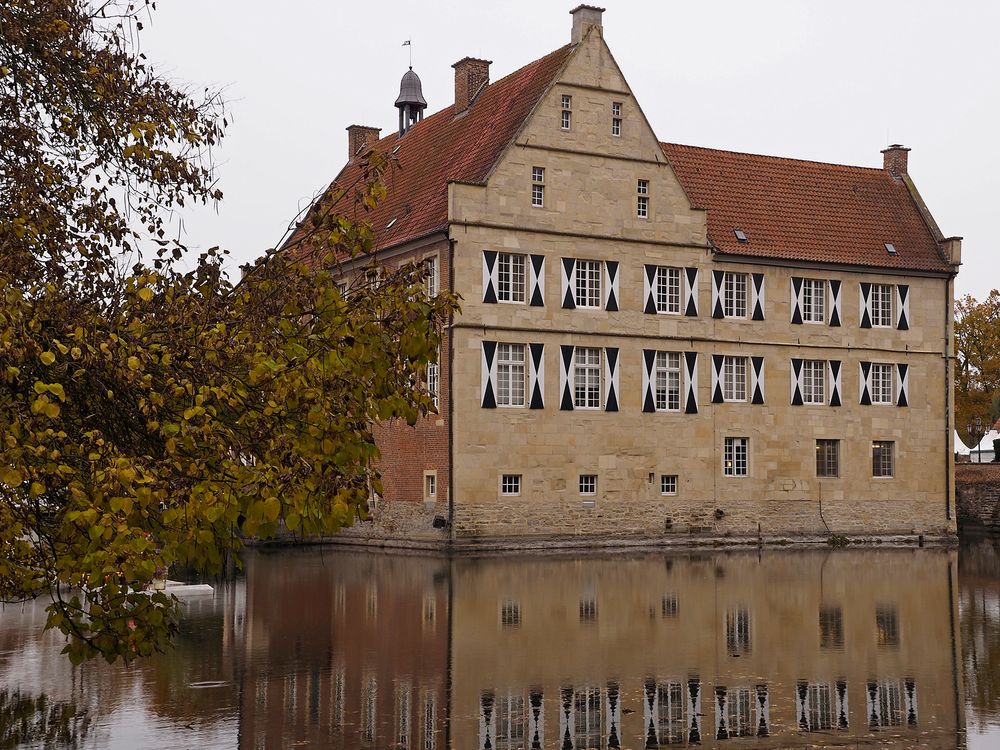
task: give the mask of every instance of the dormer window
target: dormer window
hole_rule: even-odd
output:
[[[561,98],[561,130],[571,130],[572,102],[572,96],[563,94]]]

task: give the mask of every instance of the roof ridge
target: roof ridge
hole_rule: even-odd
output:
[[[748,152],[678,143],[660,142],[661,147],[666,151],[667,148],[675,147],[703,151],[709,151],[722,154],[728,154],[736,156],[745,156],[762,159],[766,159],[803,164],[879,173],[886,173],[882,167],[871,167],[833,162],[776,155]]]

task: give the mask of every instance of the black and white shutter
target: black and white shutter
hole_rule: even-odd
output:
[[[574,692],[572,687],[563,687],[561,690],[561,704],[559,728],[560,736],[558,743],[560,748],[567,750],[575,750],[576,746],[575,739],[576,730]]]
[[[696,317],[698,314],[697,293],[698,287],[698,268],[694,267],[688,267],[683,269],[684,275],[684,315],[690,317]]]
[[[659,694],[656,683],[648,678],[644,683],[643,718],[645,742],[645,747],[656,748],[660,747],[659,734]]]
[[[727,723],[728,713],[728,691],[726,687],[720,686],[715,686],[715,693],[716,713],[715,738],[718,740],[728,739],[730,735],[730,729]]]
[[[725,401],[722,386],[722,372],[724,359],[723,355],[712,354],[712,374],[711,383],[712,403],[722,403]]]
[[[545,258],[543,255],[531,254],[529,258],[528,280],[529,284],[529,305],[537,307],[544,306],[544,262]]]
[[[860,402],[861,405],[872,405],[871,394],[871,376],[872,362],[861,361],[859,364]]]
[[[723,304],[722,289],[725,271],[713,270],[712,273],[712,318],[721,319],[725,317]]]
[[[794,406],[801,406],[804,402],[802,393],[803,391],[803,360],[800,358],[792,358],[790,370],[790,403]]]
[[[619,306],[618,302],[619,296],[619,261],[606,261],[603,263],[604,271],[604,308],[608,311],[619,311]]]
[[[497,341],[484,341],[482,343],[481,399],[482,408],[496,408],[497,404],[496,399],[497,367],[496,355]]]
[[[684,411],[688,414],[694,414],[698,413],[697,393],[697,365],[698,357],[697,352],[684,352],[685,372],[685,404]]]
[[[560,410],[574,410],[573,384],[573,371],[575,356],[575,347],[571,345],[560,345]]]
[[[528,343],[529,357],[528,383],[529,389],[529,409],[544,409],[544,344],[540,343]]]
[[[495,736],[495,695],[491,692],[483,692],[480,699],[479,734],[479,750],[488,750],[494,746]]]
[[[917,701],[915,683],[914,678],[906,678],[904,681],[904,694],[903,699],[906,716],[906,722],[908,726],[917,726]]]
[[[828,284],[829,318],[829,325],[832,327],[839,327],[842,325],[841,298],[842,281],[831,279]]]
[[[764,404],[764,357],[760,356],[750,356],[751,372],[750,371],[751,394],[751,403],[758,405]]]
[[[621,748],[621,699],[619,686],[615,683],[609,683],[605,692],[605,725],[607,729],[607,736],[605,746],[609,748]]]
[[[656,411],[655,402],[653,369],[654,370],[656,355],[656,350],[648,349],[643,349],[642,396],[642,411],[646,413],[652,413]]]
[[[701,695],[701,683],[696,679],[689,679],[688,684],[688,719],[689,727],[688,740],[689,744],[700,744],[701,740],[701,718],[702,714]]]
[[[643,286],[644,314],[656,314],[657,310],[655,298],[656,280],[658,272],[658,266],[650,264],[644,264]]]
[[[768,737],[770,730],[769,707],[769,692],[767,684],[758,684],[755,686],[756,696],[756,704],[757,724],[756,733],[758,737]]]
[[[790,285],[791,297],[790,301],[791,311],[790,322],[793,324],[803,324],[802,309],[803,278],[793,276],[790,280]]]
[[[829,406],[838,407],[842,405],[842,381],[841,377],[842,371],[842,363],[838,360],[829,360],[827,364],[828,378],[830,389]]]
[[[765,281],[763,273],[754,273],[749,275],[751,276],[751,290],[752,320],[756,321],[760,321],[765,319],[764,311],[766,306],[765,297]]]
[[[896,325],[897,329],[902,330],[909,330],[909,285],[900,284],[896,286],[896,314],[897,312]]]
[[[847,682],[842,680],[836,683],[835,705],[836,717],[836,727],[839,729],[849,729],[849,714]]]
[[[908,406],[908,372],[909,366],[906,364],[896,364],[896,405],[900,407],[904,407]]]
[[[872,308],[871,291],[872,283],[861,282],[859,285],[860,299],[860,328],[872,328]]]
[[[576,279],[576,260],[572,258],[562,258],[561,271],[561,285],[562,307],[565,309],[575,309],[576,305],[575,301]]]
[[[611,412],[615,412],[619,411],[619,403],[618,399],[619,389],[619,347],[606,347],[604,361],[605,393],[605,411]]]
[[[528,736],[531,750],[541,750],[544,745],[544,712],[543,693],[539,690],[532,690],[529,695],[529,707],[530,711],[528,719]]]
[[[493,304],[497,303],[497,293],[498,255],[497,251],[483,250],[483,302]]]

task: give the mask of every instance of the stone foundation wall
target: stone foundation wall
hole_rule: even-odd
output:
[[[963,463],[955,466],[958,523],[962,528],[983,527],[992,530],[1000,530],[1000,463],[990,464],[967,464]]]

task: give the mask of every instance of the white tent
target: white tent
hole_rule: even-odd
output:
[[[983,438],[977,447],[971,450],[970,454],[972,462],[992,462],[994,458],[994,448],[993,441],[1000,438],[1000,431],[994,430],[990,430]]]
[[[956,429],[954,432],[954,453],[960,455],[967,456],[970,454],[970,450],[964,443],[960,437]]]

